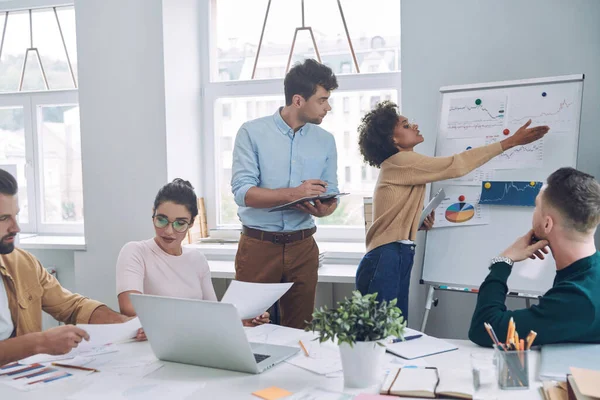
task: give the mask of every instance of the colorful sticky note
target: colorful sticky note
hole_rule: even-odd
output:
[[[265,400],[275,400],[283,398],[287,396],[292,395],[292,393],[284,389],[273,386],[262,390],[257,391],[252,393],[253,395]]]

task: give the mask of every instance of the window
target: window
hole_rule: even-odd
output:
[[[349,131],[345,131],[344,134],[344,149],[349,150],[351,147],[351,140],[350,133]]]
[[[71,5],[58,7],[6,12],[0,11],[0,81],[0,167],[15,172],[19,186],[20,213],[19,220],[23,232],[52,233],[83,233],[83,207],[81,149],[81,136],[79,128],[79,111],[77,93],[77,76],[74,9]]]
[[[295,28],[301,26],[301,3],[282,0],[272,0],[258,57],[258,47],[268,1],[240,2],[236,0],[211,0],[203,17],[210,42],[205,43],[204,56],[209,73],[203,80],[204,138],[204,189],[209,228],[239,228],[240,224],[231,189],[232,152],[225,143],[233,143],[240,126],[248,120],[271,115],[284,105],[283,82]],[[370,110],[372,99],[389,98],[397,103],[400,98],[400,3],[396,0],[374,0],[367,3],[359,0],[345,0],[341,1],[360,72],[355,66],[336,1],[305,0],[305,23],[312,28],[322,62],[332,68],[338,77],[339,88],[332,93],[330,104],[332,108],[320,126],[334,135],[338,149],[338,176],[339,190],[351,194],[342,198],[336,212],[329,217],[316,220],[321,235],[338,239],[351,238],[359,240],[364,236],[363,197],[373,196],[374,180],[363,178],[370,177],[358,149],[356,131],[364,114]],[[316,57],[316,50],[308,31],[299,31],[290,63]],[[228,71],[227,80],[223,79],[224,71]],[[252,73],[255,62],[256,67],[254,79]],[[371,172],[377,178],[378,169]],[[357,172],[352,177],[352,168]],[[229,110],[223,104],[230,104]]]
[[[345,113],[349,113],[350,111],[350,98],[348,97],[344,97],[343,100],[343,112]]]
[[[292,39],[297,28],[302,26],[302,4],[304,4],[305,27],[311,27],[317,46],[316,50],[308,30],[299,30],[291,58],[291,64],[306,58],[316,58],[317,49],[323,63],[331,67],[337,75],[357,73],[344,28],[344,23],[336,0],[308,0],[291,2],[287,0],[272,0],[265,24],[265,17],[269,0],[240,1],[236,0],[212,0],[215,18],[212,22],[215,28],[213,46],[213,81],[238,80],[252,79],[252,71],[256,62],[255,79],[280,79],[285,76]],[[360,72],[368,73],[391,72],[399,71],[400,53],[400,2],[396,0],[343,0],[341,4]],[[264,22],[264,39],[260,42]],[[222,74],[223,69],[229,71],[228,75]]]

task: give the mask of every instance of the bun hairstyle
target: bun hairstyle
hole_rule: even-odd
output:
[[[185,206],[191,215],[191,221],[192,223],[198,214],[197,196],[194,191],[194,188],[190,182],[181,178],[177,178],[162,187],[157,194],[154,203],[154,210],[157,210],[160,205],[165,202],[173,202],[173,203]]]

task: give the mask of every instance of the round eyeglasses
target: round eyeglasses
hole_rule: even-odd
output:
[[[173,229],[173,230],[177,232],[182,233],[188,230],[190,225],[187,221],[178,219],[171,222],[168,218],[159,215],[153,217],[154,225],[155,227],[161,229],[165,229],[170,223]]]

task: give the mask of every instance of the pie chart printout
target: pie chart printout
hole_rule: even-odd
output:
[[[474,206],[468,203],[461,202],[452,204],[446,209],[445,213],[445,217],[449,222],[456,223],[461,223],[466,222],[472,219],[475,215],[475,210]]]

